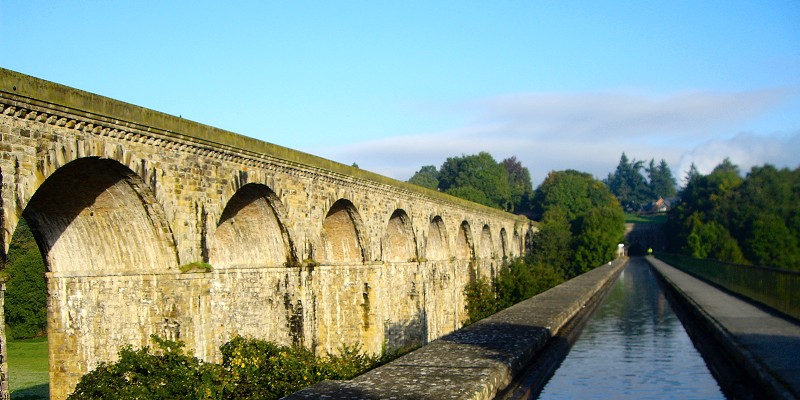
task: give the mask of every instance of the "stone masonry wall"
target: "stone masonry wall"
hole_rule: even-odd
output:
[[[113,361],[120,345],[147,346],[151,334],[182,340],[202,359],[219,360],[219,346],[237,334],[312,347],[318,353],[334,352],[344,344],[360,344],[365,351],[380,352],[382,345],[401,346],[430,341],[459,328],[464,317],[463,287],[472,275],[493,275],[504,259],[521,255],[523,239],[534,229],[529,220],[311,156],[9,71],[0,69],[0,216],[2,223],[0,254],[4,258],[18,221],[25,217],[40,244],[48,271],[51,398],[63,399],[71,392],[78,378],[102,361]],[[212,263],[212,271],[180,268],[194,262]],[[429,241],[435,248],[427,258]]]

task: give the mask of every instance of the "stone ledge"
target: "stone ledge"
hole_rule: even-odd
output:
[[[793,320],[785,318],[715,286],[664,262],[652,256],[647,256],[647,261],[673,291],[679,301],[687,305],[691,311],[691,316],[712,338],[731,362],[746,372],[756,382],[769,398],[782,399],[797,399],[800,392],[800,376],[797,372],[800,367],[796,357],[796,349],[800,348],[800,326]]]
[[[160,140],[166,137],[181,143],[188,142],[199,151],[203,152],[233,149],[241,155],[270,157],[288,164],[318,169],[336,175],[341,179],[356,179],[390,187],[401,191],[492,215],[508,215],[505,211],[478,204],[440,192],[397,180],[310,154],[182,118],[45,80],[0,67],[0,100],[16,105],[7,112],[16,113],[18,107],[27,109],[22,118],[36,118],[28,113],[34,109],[46,111],[41,113],[37,111],[46,123],[75,129],[81,120],[94,121],[99,125],[113,125],[119,129],[107,129],[109,133],[130,136],[147,134],[153,140]],[[529,223],[528,219],[522,216],[516,216],[520,223]]]
[[[326,381],[285,397],[290,400],[315,399],[491,399],[511,382],[514,377],[523,371],[533,358],[561,328],[583,308],[625,265],[624,259],[597,268],[543,293],[451,334],[434,341],[420,349],[349,381]]]

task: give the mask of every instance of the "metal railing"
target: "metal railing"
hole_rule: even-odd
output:
[[[759,266],[735,264],[706,259],[698,259],[682,255],[658,253],[656,257],[669,264],[686,272],[711,282],[728,290],[760,303],[792,317],[800,320],[800,272]]]

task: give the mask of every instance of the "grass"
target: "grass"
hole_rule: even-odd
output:
[[[625,223],[656,223],[663,224],[667,222],[667,215],[662,213],[661,214],[647,215],[625,213]]]
[[[49,366],[48,343],[46,337],[33,339],[23,340],[9,340],[7,344],[7,350],[10,392],[12,400],[32,399],[49,399]]]

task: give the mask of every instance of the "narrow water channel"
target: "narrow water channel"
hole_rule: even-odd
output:
[[[644,259],[632,258],[586,325],[569,353],[541,393],[538,399],[676,399],[725,399],[722,391],[667,301],[655,275]]]

